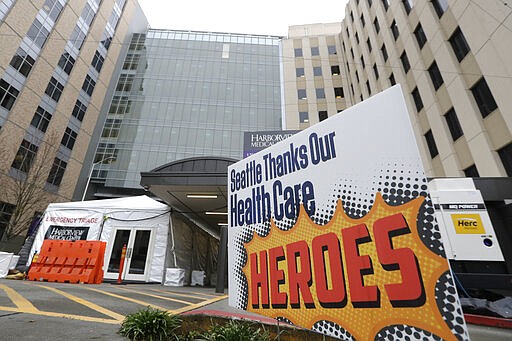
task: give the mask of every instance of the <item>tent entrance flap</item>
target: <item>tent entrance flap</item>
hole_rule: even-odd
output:
[[[147,281],[149,274],[152,250],[154,243],[154,229],[149,228],[125,227],[114,227],[112,233],[112,241],[106,252],[107,265],[104,277],[110,279],[118,279],[121,253],[124,244],[127,248],[122,279],[127,280]]]

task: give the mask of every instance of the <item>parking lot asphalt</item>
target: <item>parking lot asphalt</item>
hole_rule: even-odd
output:
[[[128,340],[117,333],[124,317],[149,306],[176,314],[199,314],[253,320],[271,324],[276,322],[271,319],[233,308],[228,305],[227,295],[214,293],[214,288],[204,287],[170,287],[157,284],[133,284],[117,285],[108,283],[96,284],[75,284],[10,280],[0,279],[0,340],[59,340],[63,339],[84,340]],[[471,341],[495,340],[499,341],[512,340],[512,330],[508,329],[487,327],[469,324],[468,328]]]

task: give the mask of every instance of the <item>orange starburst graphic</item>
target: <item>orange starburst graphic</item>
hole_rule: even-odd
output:
[[[404,324],[428,331],[446,340],[456,339],[444,320],[435,300],[435,283],[448,269],[447,261],[429,250],[421,241],[417,231],[417,217],[424,198],[420,197],[400,206],[388,206],[378,192],[374,204],[368,215],[358,219],[349,218],[344,211],[339,200],[334,215],[328,224],[320,226],[312,222],[302,206],[295,226],[288,231],[282,231],[272,222],[270,233],[264,238],[255,233],[251,241],[245,245],[248,257],[247,263],[243,269],[248,282],[248,310],[274,318],[283,317],[300,326],[311,329],[316,322],[325,320],[333,322],[341,326],[358,340],[371,340],[383,327]]]

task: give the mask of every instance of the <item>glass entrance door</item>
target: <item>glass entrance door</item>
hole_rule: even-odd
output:
[[[104,277],[110,279],[118,279],[122,249],[126,244],[126,253],[123,270],[122,280],[137,280],[146,281],[149,273],[149,255],[152,250],[152,229],[142,228],[114,228],[113,233],[114,238],[108,251],[108,262]]]

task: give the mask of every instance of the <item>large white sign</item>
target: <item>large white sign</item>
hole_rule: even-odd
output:
[[[233,165],[228,169],[229,245],[229,287],[230,305],[286,321],[336,337],[349,340],[399,339],[412,334],[418,339],[467,339],[468,335],[455,288],[444,253],[427,188],[427,184],[400,87],[395,86],[345,111]]]

